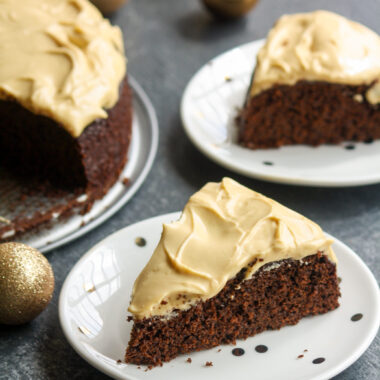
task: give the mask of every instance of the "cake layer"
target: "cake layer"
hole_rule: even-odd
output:
[[[131,137],[132,119],[132,94],[126,79],[122,84],[119,100],[115,106],[108,111],[108,118],[96,120],[86,128],[79,138],[74,138],[63,127],[47,117],[34,114],[22,107],[19,103],[12,101],[0,101],[0,165],[19,175],[29,177],[43,181],[47,180],[59,188],[74,189],[80,188],[88,193],[88,199],[94,200],[102,197],[117,179],[127,159],[127,152]]]
[[[231,279],[217,295],[205,301],[201,301],[187,310],[174,310],[175,314],[170,318],[156,316],[151,318],[135,319],[125,358],[127,363],[144,364],[156,366],[168,361],[179,355],[211,348],[221,344],[234,344],[237,339],[244,339],[269,329],[279,329],[284,326],[297,324],[300,319],[309,315],[325,313],[338,307],[339,290],[335,264],[330,261],[328,257],[319,252],[299,260],[287,259],[266,264],[253,274],[252,278],[245,280],[245,274],[256,262],[257,258]]]
[[[380,105],[372,105],[366,100],[365,95],[371,85],[348,85],[319,82],[300,81],[293,85],[276,85],[271,88],[260,93],[252,98],[248,98],[246,103],[237,120],[239,131],[239,143],[251,149],[271,148],[294,144],[306,144],[316,146],[322,144],[337,144],[344,141],[369,141],[380,138]]]

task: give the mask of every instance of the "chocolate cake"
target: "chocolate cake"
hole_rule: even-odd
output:
[[[126,62],[120,28],[111,25],[88,0],[24,0],[22,7],[11,0],[0,2],[0,16],[3,24],[0,33],[0,54],[7,59],[0,60],[0,166],[13,174],[32,183],[40,184],[47,195],[59,189],[87,196],[81,205],[81,210],[89,210],[94,200],[102,198],[116,181],[125,165],[132,131],[132,96],[126,74]],[[27,228],[14,225],[7,227],[16,232]],[[27,223],[34,228],[39,221]]]
[[[265,44],[258,53],[256,65],[244,106],[237,119],[240,144],[251,149],[271,148],[285,145],[304,144],[315,146],[322,144],[336,144],[346,141],[370,141],[380,138],[380,36],[362,25],[327,11],[316,11],[311,13],[288,15],[281,17],[269,33]]]
[[[124,80],[121,87],[120,99],[114,107],[107,112],[107,118],[102,119],[98,118],[87,127],[79,137],[75,138],[60,125],[48,117],[34,114],[23,107],[15,101],[0,101],[0,116],[1,120],[0,135],[0,164],[14,173],[43,181],[48,180],[58,188],[69,189],[82,189],[90,194],[95,199],[102,197],[116,180],[125,164],[131,135],[132,103],[131,92],[127,80]]]
[[[318,225],[284,206],[225,177],[221,183],[209,183],[190,198],[179,221],[164,226],[161,239],[150,260],[135,282],[129,309],[132,315],[128,319],[134,322],[125,357],[126,363],[143,364],[154,366],[161,365],[179,355],[211,348],[221,344],[234,344],[237,339],[245,339],[266,330],[297,324],[302,317],[325,313],[339,307],[338,299],[340,295],[336,270],[336,258],[331,247],[332,241],[326,237]]]

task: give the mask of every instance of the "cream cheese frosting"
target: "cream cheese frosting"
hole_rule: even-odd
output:
[[[277,84],[294,85],[298,80],[321,81],[352,85],[369,84],[378,81],[367,92],[366,97],[369,103],[376,104],[380,102],[380,36],[366,27],[334,13],[320,10],[316,12],[285,15],[279,19],[269,33],[265,44],[258,53],[257,62],[250,93],[251,97]]]
[[[259,268],[268,263],[289,258],[300,260],[305,257],[320,251],[327,255],[332,262],[336,263],[336,258],[331,247],[332,240],[326,237],[319,226],[301,215],[262,195],[247,188],[228,178],[224,178],[221,183],[209,183],[191,197],[185,207],[179,220],[170,224],[164,224],[161,239],[150,260],[135,282],[129,311],[137,318],[156,316],[169,316],[174,309],[186,309],[200,300],[205,300],[214,296],[243,268],[257,258],[256,262],[246,273],[246,278],[250,278]]]
[[[108,20],[104,19],[96,7],[86,0],[25,0],[21,2],[13,0],[0,0],[0,100],[15,100],[31,112],[49,117],[62,125],[73,137],[78,137],[89,124],[98,118],[106,118],[107,114],[105,110],[114,106],[118,100],[120,83],[126,72],[126,62],[121,31],[118,27],[111,26]]]

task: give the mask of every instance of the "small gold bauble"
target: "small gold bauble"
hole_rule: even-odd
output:
[[[114,12],[120,8],[127,1],[125,0],[91,0],[94,5],[104,14],[109,14]]]
[[[216,16],[224,18],[237,18],[242,16],[249,12],[257,2],[257,0],[202,0],[207,9]]]
[[[43,311],[51,300],[54,288],[54,275],[51,267],[48,261],[39,251],[24,244],[23,243],[0,243],[0,324],[17,325],[25,323],[30,321]]]

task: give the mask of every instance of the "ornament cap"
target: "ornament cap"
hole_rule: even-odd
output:
[[[229,19],[238,18],[248,13],[254,6],[258,0],[233,0],[235,1],[227,0],[202,0],[207,9],[215,16],[222,18]]]

